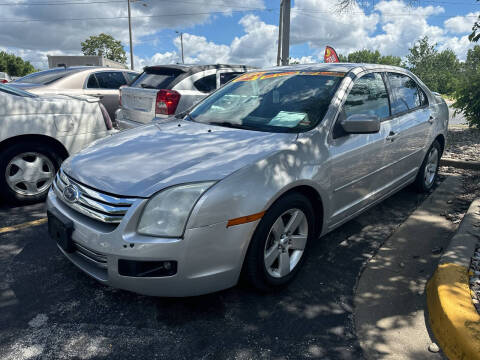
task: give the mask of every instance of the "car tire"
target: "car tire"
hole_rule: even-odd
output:
[[[315,219],[313,207],[306,197],[298,193],[291,193],[281,198],[274,203],[262,218],[251,240],[245,259],[243,271],[244,278],[257,289],[263,292],[269,292],[285,286],[295,277],[302,266],[308,252],[308,247],[315,237]]]
[[[18,205],[38,202],[45,199],[51,184],[61,164],[62,160],[61,156],[53,149],[47,145],[40,142],[33,142],[31,143],[21,142],[13,145],[0,152],[0,197],[5,201],[9,203]]]
[[[414,185],[417,191],[421,193],[427,192],[431,190],[434,184],[437,177],[441,154],[441,147],[438,141],[435,140],[427,152],[422,164],[417,175]]]

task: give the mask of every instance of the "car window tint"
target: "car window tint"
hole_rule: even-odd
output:
[[[419,88],[419,94],[420,102],[420,106],[424,106],[428,105],[428,101],[427,97],[425,93],[422,89]]]
[[[98,82],[95,76],[95,74],[91,74],[89,77],[87,84],[87,88],[97,88],[99,87]]]
[[[206,76],[202,78],[195,81],[194,85],[196,89],[202,92],[208,93],[214,91],[216,88],[216,74],[211,74],[213,75]]]
[[[388,77],[392,94],[392,113],[393,115],[405,112],[416,108],[421,106],[421,101],[418,87],[416,83],[413,79],[406,75],[395,73],[388,73]]]
[[[138,76],[135,80],[130,86],[133,87],[155,89],[171,89],[172,83],[185,73],[183,70],[167,67],[145,67],[143,73]]]
[[[126,78],[128,83],[130,84],[137,78],[138,74],[136,73],[128,72],[123,73],[125,74]]]
[[[384,119],[390,116],[388,96],[384,82],[381,75],[378,73],[370,73],[356,80],[348,96],[344,105],[344,109],[345,117],[356,114],[362,114],[377,115],[379,119]]]
[[[95,74],[98,81],[99,88],[108,89],[117,89],[121,86],[126,84],[126,80],[123,75],[122,72],[111,72],[105,71],[107,72],[99,72]]]
[[[73,74],[82,71],[86,69],[82,68],[74,68],[72,69],[68,68],[66,69],[62,67],[61,68],[57,68],[38,72],[31,74],[25,76],[15,80],[14,82],[21,83],[28,83],[46,85],[50,84],[56,81]]]
[[[244,73],[242,72],[223,72],[221,73],[220,74],[220,86],[224,85],[224,84],[238,76]]]

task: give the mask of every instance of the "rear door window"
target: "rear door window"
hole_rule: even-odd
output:
[[[344,105],[344,109],[345,117],[356,114],[361,114],[376,115],[381,120],[390,116],[388,94],[382,76],[378,73],[369,73],[356,80],[348,96]]]
[[[91,74],[89,77],[87,84],[87,88],[91,88],[89,89],[95,88],[99,88],[98,82],[96,78],[95,74]]]
[[[238,76],[244,73],[242,72],[224,72],[220,73],[220,86],[221,86]]]
[[[127,83],[130,84],[136,79],[138,75],[137,73],[129,72],[125,72],[124,74],[127,80]]]
[[[145,88],[156,89],[170,89],[172,84],[177,77],[184,73],[182,70],[175,69],[171,68],[158,68],[154,67],[152,68],[145,68],[144,72],[139,76],[136,79],[131,85],[131,87]]]
[[[99,72],[95,74],[96,80],[97,78],[99,88],[106,89],[117,89],[121,86],[126,84],[126,80],[122,72],[119,71],[115,72],[106,71],[102,72]]]
[[[212,74],[201,78],[201,79],[196,80],[194,83],[195,88],[201,92],[208,93],[213,92],[216,88],[216,74]]]
[[[388,73],[388,79],[392,95],[392,115],[394,115],[410,111],[427,104],[428,102],[425,93],[420,89],[415,81],[410,77],[406,75],[397,73]]]

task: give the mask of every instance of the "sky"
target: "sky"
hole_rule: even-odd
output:
[[[405,56],[416,41],[425,35],[438,45],[438,50],[452,49],[461,60],[465,60],[468,49],[473,46],[468,40],[468,36],[475,21],[480,13],[480,0],[359,0],[357,5],[340,14],[336,11],[335,0],[292,0],[290,50],[291,58],[302,63],[321,62],[326,44],[332,46],[341,54],[363,49],[378,50],[385,55]],[[134,58],[135,68],[139,69],[146,65],[176,63],[181,61],[179,32],[183,32],[185,63],[207,64],[212,63],[226,63],[268,66],[276,63],[280,0],[132,0],[132,18]],[[81,55],[81,41],[92,35],[106,33],[121,41],[128,55],[128,33],[127,0],[0,0],[0,49],[18,55],[31,62],[36,68],[43,69],[48,68],[47,55]]]

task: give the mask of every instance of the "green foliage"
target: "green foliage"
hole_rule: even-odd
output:
[[[406,58],[408,64],[408,68],[424,82],[431,90],[444,94],[452,94],[457,87],[461,70],[461,65],[456,55],[452,50],[448,49],[439,52],[436,48],[436,44],[430,44],[428,37],[424,37],[414,44]]]
[[[480,47],[478,45],[468,51],[467,58],[464,67],[464,71],[459,81],[455,95],[456,101],[453,105],[454,107],[463,112],[470,126],[480,128]]]
[[[111,60],[116,61],[120,63],[125,64],[127,59],[125,51],[120,41],[116,40],[110,35],[102,33],[98,35],[90,37],[81,43],[83,55],[92,55],[103,56]]]
[[[341,62],[358,63],[363,63],[380,64],[397,66],[401,66],[401,59],[402,58],[390,55],[386,56],[382,56],[378,50],[374,51],[363,49],[365,50],[356,51],[351,53],[346,56],[340,55],[339,59]]]
[[[480,14],[478,18],[478,19],[474,24],[472,28],[472,32],[469,36],[469,40],[472,42],[478,42],[480,39]],[[480,1],[480,0],[478,0],[476,1]]]
[[[24,61],[21,57],[16,56],[13,54],[9,54],[3,51],[0,51],[0,72],[5,72],[12,76],[18,76],[20,77],[36,71],[32,64],[28,61]]]

